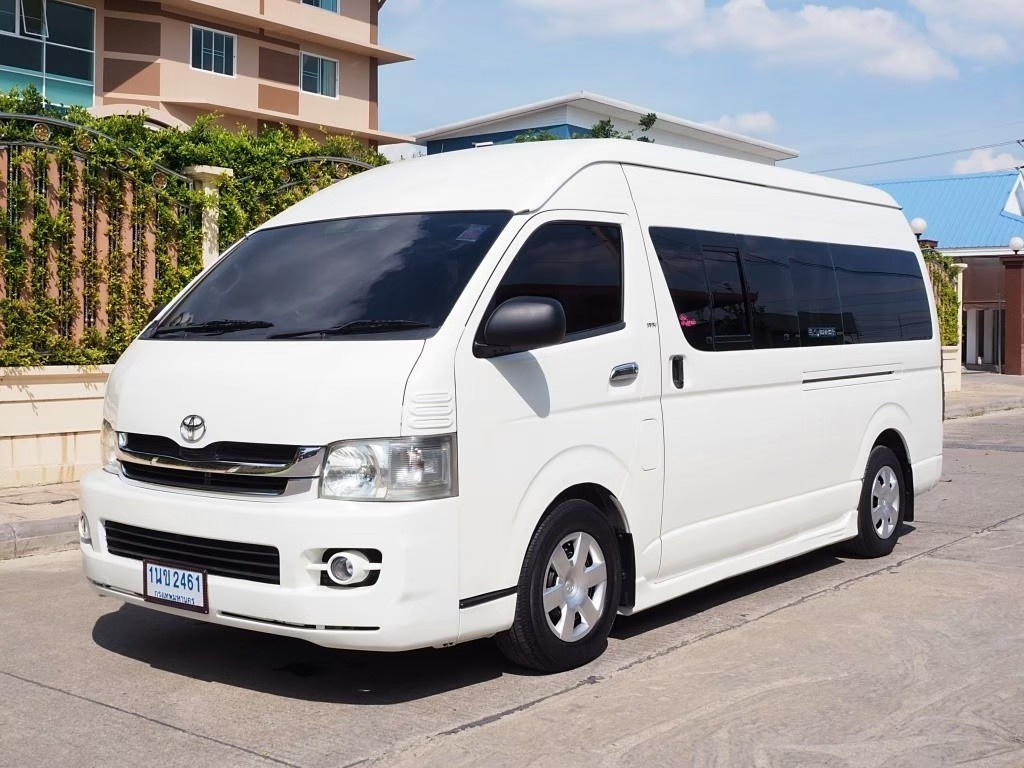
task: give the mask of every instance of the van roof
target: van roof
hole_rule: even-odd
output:
[[[538,210],[572,177],[588,166],[603,163],[635,165],[738,181],[749,184],[899,209],[892,197],[882,190],[813,174],[706,153],[637,141],[581,139],[503,145],[438,154],[394,163],[359,174],[312,195],[265,223],[264,228],[337,218],[398,213],[470,210],[510,210],[517,213]]]

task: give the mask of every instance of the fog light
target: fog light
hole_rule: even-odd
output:
[[[91,543],[91,535],[87,517],[83,514],[80,515],[79,526],[80,540],[85,543]]]
[[[354,586],[366,580],[370,574],[370,564],[367,558],[359,552],[345,551],[332,555],[327,564],[327,572],[332,581],[343,586]]]

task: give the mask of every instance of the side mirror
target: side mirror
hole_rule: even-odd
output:
[[[564,340],[566,333],[566,317],[562,305],[554,299],[540,297],[524,296],[507,300],[496,308],[487,320],[483,330],[483,343],[476,344],[475,353],[477,357],[492,358],[559,344]]]
[[[153,321],[163,310],[166,306],[166,304],[161,304],[163,305],[154,306],[150,312],[147,318],[147,324]]]

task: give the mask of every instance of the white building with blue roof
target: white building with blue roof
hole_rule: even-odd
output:
[[[1020,373],[1024,356],[1024,310],[1021,284],[1024,274],[1020,259],[1009,247],[1014,237],[1024,238],[1024,178],[1018,169],[998,172],[881,182],[874,185],[892,195],[904,208],[908,220],[923,218],[928,222],[927,240],[936,241],[940,251],[969,266],[964,275],[964,362],[970,367],[990,368],[1002,365],[1008,371]]]

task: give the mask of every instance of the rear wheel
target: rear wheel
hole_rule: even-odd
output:
[[[497,638],[498,646],[507,658],[519,665],[546,672],[564,671],[589,663],[603,653],[616,612],[620,588],[620,560],[616,537],[609,523],[595,506],[583,500],[567,500],[554,509],[537,529],[527,551],[518,587],[515,619],[512,628]]]
[[[871,558],[883,557],[891,554],[898,540],[903,522],[904,512],[907,506],[907,490],[903,466],[893,451],[886,446],[876,446],[870,454],[864,478],[858,514],[858,536],[847,545],[848,550],[855,555]]]

